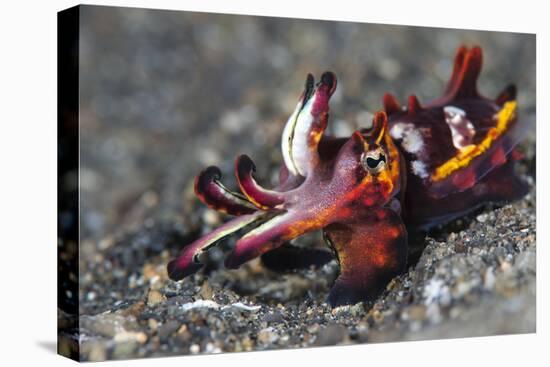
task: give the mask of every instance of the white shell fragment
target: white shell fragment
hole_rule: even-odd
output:
[[[192,302],[183,304],[181,307],[183,311],[188,311],[193,309],[202,308],[219,309],[220,305],[217,303],[213,301],[209,300],[199,300]]]
[[[240,302],[239,302],[224,306],[223,305],[222,310],[229,309],[236,309],[241,311],[245,311],[253,313],[257,312],[261,309],[261,305],[246,305]]]
[[[241,303],[243,302],[238,302],[226,305],[221,305],[214,301],[208,300],[197,300],[197,301],[186,303],[181,306],[182,310],[185,312],[194,309],[203,308],[214,309],[219,310],[219,309],[223,310],[232,309],[254,313],[259,311],[262,307],[258,305],[248,305]]]

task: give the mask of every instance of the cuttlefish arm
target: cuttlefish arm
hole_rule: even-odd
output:
[[[308,74],[305,85],[305,89],[297,105],[295,110],[286,123],[282,136],[281,144],[283,159],[289,175],[307,177],[308,173],[319,163],[318,145],[327,126],[329,107],[329,100],[336,89],[337,83],[336,76],[331,72],[326,72],[321,76],[321,80],[315,85],[314,79],[312,75]]]
[[[210,166],[199,173],[195,179],[194,190],[197,197],[208,206],[213,209],[231,215],[240,215],[252,213],[258,209],[253,203],[249,201],[246,197],[239,193],[231,191],[224,186],[221,182],[221,172],[219,168],[214,166]]]
[[[195,273],[203,266],[200,262],[199,258],[201,254],[213,246],[219,241],[226,237],[247,226],[262,220],[266,214],[262,212],[258,211],[251,214],[246,214],[232,219],[208,234],[200,238],[183,248],[179,256],[168,263],[167,269],[169,277],[174,280],[180,280],[187,276]]]

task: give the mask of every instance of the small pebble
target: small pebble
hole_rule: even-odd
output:
[[[477,221],[481,223],[485,223],[487,221],[488,217],[489,216],[485,213],[478,215],[476,218]]]
[[[103,343],[95,343],[94,344],[90,351],[89,350],[88,359],[92,362],[98,362],[105,361],[107,357],[107,355],[105,347]]]
[[[152,319],[152,318],[148,320],[148,325],[152,332],[153,330],[153,332],[157,331],[158,327],[158,321],[156,319]]]
[[[328,346],[337,344],[345,341],[347,337],[348,332],[347,328],[343,325],[339,324],[331,324],[324,329],[319,332],[316,341],[316,345],[323,346]]]
[[[205,280],[201,286],[200,295],[204,300],[211,300],[213,295],[213,291],[208,281]]]
[[[148,294],[147,305],[151,307],[156,305],[166,300],[166,297],[158,291],[154,290],[150,290]]]
[[[189,349],[190,353],[193,354],[198,354],[200,351],[200,346],[197,344],[192,344]]]
[[[257,338],[260,343],[264,344],[268,344],[273,342],[277,339],[277,335],[272,327],[268,327],[259,331]]]

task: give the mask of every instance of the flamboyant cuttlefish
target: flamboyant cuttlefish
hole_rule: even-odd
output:
[[[401,106],[391,94],[383,96],[384,112],[375,113],[371,128],[357,131],[346,139],[323,135],[328,123],[329,100],[336,89],[337,82],[334,73],[325,72],[317,84],[311,74],[307,76],[304,90],[282,133],[283,163],[280,168],[279,185],[272,190],[261,187],[252,176],[256,166],[248,156],[242,154],[235,161],[235,174],[241,193],[229,191],[220,181],[221,173],[217,167],[207,167],[195,178],[195,191],[200,200],[211,208],[236,217],[210,233],[183,248],[181,254],[167,265],[170,279],[179,280],[201,269],[200,255],[226,236],[244,228],[252,228],[238,240],[225,262],[226,267],[235,268],[252,259],[283,246],[289,247],[289,241],[310,231],[321,230],[327,243],[337,256],[340,272],[326,300],[333,306],[375,299],[391,279],[406,268],[408,249],[407,231],[422,230],[447,222],[488,202],[504,202],[522,197],[527,191],[526,184],[514,173],[514,162],[521,155],[514,150],[524,130],[517,121],[516,88],[510,85],[494,100],[481,96],[476,87],[482,64],[482,50],[478,47],[461,47],[457,51],[452,74],[442,97],[422,105],[415,96],[411,95],[406,106]]]

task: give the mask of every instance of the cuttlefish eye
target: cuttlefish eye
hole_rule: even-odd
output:
[[[381,172],[385,167],[387,162],[385,153],[381,149],[377,149],[377,150],[366,152],[362,160],[363,167],[371,173],[375,174]]]

